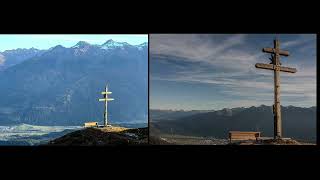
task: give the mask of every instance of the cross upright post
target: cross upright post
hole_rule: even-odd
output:
[[[282,136],[282,123],[281,114],[280,95],[280,73],[279,75],[280,70],[279,47],[279,42],[278,40],[274,40],[274,46],[275,52],[274,59],[274,63],[276,66],[275,70],[274,71],[274,104],[275,108],[274,117],[274,130],[275,128],[274,137],[277,138],[281,138]]]
[[[263,48],[262,51],[266,53],[271,53],[271,59],[270,57],[271,62],[270,64],[256,63],[256,68],[266,69],[275,71],[274,72],[274,103],[273,107],[274,119],[274,139],[278,139],[282,137],[282,122],[281,115],[280,94],[280,71],[284,72],[293,73],[297,72],[298,71],[294,68],[286,67],[281,66],[280,57],[280,55],[285,56],[289,56],[289,52],[287,51],[280,50],[280,44],[278,39],[274,39],[274,48]]]
[[[104,97],[103,99],[99,99],[99,101],[104,101],[105,103],[104,119],[104,126],[108,126],[108,119],[107,115],[108,117],[107,108],[107,102],[110,101],[115,100],[112,98],[108,98],[108,97],[107,95],[112,93],[113,92],[108,92],[108,86],[106,86],[105,89],[106,90],[100,93],[105,96]]]

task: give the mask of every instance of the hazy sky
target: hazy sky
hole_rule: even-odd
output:
[[[198,34],[152,34],[150,40],[150,108],[157,109],[217,109],[239,107],[258,106],[262,104],[269,105],[273,105],[273,71],[255,68],[255,63],[269,63],[270,54],[261,52],[263,47],[273,47],[274,34],[218,34],[214,35]],[[285,106],[292,105],[302,107],[316,106],[316,34],[281,34],[276,36],[280,39],[280,48],[290,52],[290,57],[281,57],[282,66],[294,67],[298,70],[295,74],[280,72],[281,90],[281,104]]]
[[[112,39],[119,42],[126,42],[133,45],[137,45],[148,41],[148,35],[139,34],[117,35],[90,35],[86,34],[72,35],[67,34],[65,35],[62,34],[58,35],[39,35],[35,34],[31,35],[20,35],[0,35],[0,52],[3,52],[4,50],[8,50],[20,48],[31,48],[33,47],[39,49],[48,49],[57,45],[61,45],[65,47],[70,47],[74,45],[80,41],[85,41],[91,44],[102,44],[108,40]]]

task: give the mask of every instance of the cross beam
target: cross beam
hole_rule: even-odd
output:
[[[273,48],[263,48],[262,51],[266,53],[278,54],[276,53],[280,54],[278,55],[289,56],[289,52],[287,51],[277,49]]]
[[[266,64],[260,63],[256,63],[255,67],[258,68],[272,70],[276,70],[276,68],[280,68],[279,71],[291,73],[295,73],[297,72],[296,68],[285,67],[281,66],[280,67],[272,64]]]
[[[276,40],[278,39],[274,40],[274,48],[263,48],[262,51],[266,53],[270,53],[272,54],[270,59],[271,63],[270,64],[256,63],[255,67],[258,68],[262,69],[273,70],[274,72],[274,103],[273,107],[274,119],[274,138],[281,138],[282,136],[282,127],[281,116],[280,95],[280,74],[279,72],[295,73],[298,71],[294,68],[286,67],[281,66],[280,57],[280,55],[285,56],[289,56],[289,52],[288,51],[280,50],[279,45],[280,44],[278,40]]]
[[[104,126],[107,126],[108,125],[107,112],[107,102],[110,101],[115,100],[112,98],[108,98],[107,94],[108,96],[108,94],[112,94],[112,92],[108,92],[108,88],[106,85],[105,89],[106,90],[100,93],[104,96],[101,100],[100,98],[99,101],[105,101],[105,105],[104,120]]]

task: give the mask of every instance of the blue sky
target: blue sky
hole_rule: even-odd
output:
[[[39,49],[48,49],[57,45],[61,45],[65,47],[70,47],[74,45],[80,41],[85,41],[91,44],[102,44],[108,40],[112,39],[119,42],[126,42],[133,45],[137,45],[148,41],[148,35],[139,34],[107,35],[91,35],[87,34],[71,35],[67,34],[65,35],[61,34],[57,35],[40,35],[34,34],[32,35],[0,35],[0,52],[7,50],[15,49],[20,48],[31,48],[33,47]]]
[[[202,34],[150,34],[150,108],[155,109],[182,109],[186,110],[197,109],[217,109],[239,107],[259,106],[262,104],[269,105],[273,105],[273,71],[259,69],[255,68],[255,63],[269,63],[270,54],[263,53],[261,49],[265,47],[273,47],[274,34],[218,34],[214,35]],[[281,85],[281,104],[285,106],[292,105],[302,107],[316,106],[316,34],[277,34],[280,41],[280,48],[290,52],[290,56],[281,58],[282,65],[284,66],[297,68],[298,72],[294,74],[285,73],[281,73],[280,77]]]

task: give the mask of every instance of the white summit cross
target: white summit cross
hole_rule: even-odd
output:
[[[105,105],[104,120],[104,126],[108,126],[107,111],[107,102],[110,101],[115,100],[112,98],[108,98],[108,97],[107,95],[112,93],[113,92],[108,92],[108,87],[106,84],[105,91],[101,92],[101,93],[104,97],[103,99],[99,99],[99,101],[105,101]]]

